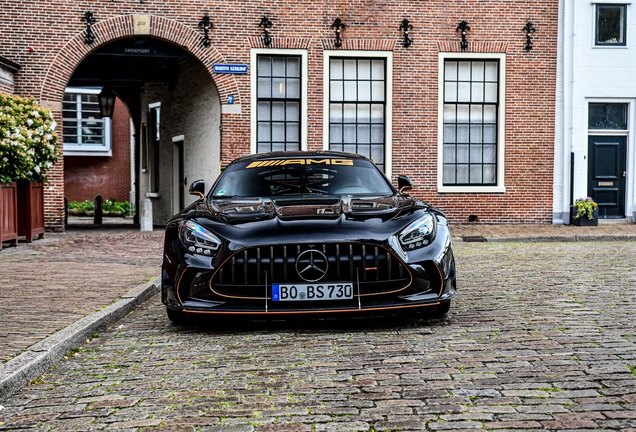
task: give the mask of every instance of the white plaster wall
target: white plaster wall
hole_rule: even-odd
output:
[[[153,203],[153,224],[164,225],[173,214],[173,201],[175,192],[173,188],[173,164],[177,164],[178,160],[173,160],[173,137],[183,136],[184,146],[184,173],[189,183],[198,179],[204,179],[207,187],[211,186],[218,174],[220,158],[220,140],[221,108],[218,92],[213,81],[205,69],[195,59],[187,59],[179,61],[179,76],[175,88],[171,91],[164,84],[146,84],[143,99],[143,122],[147,124],[147,108],[150,103],[161,102],[161,123],[159,197],[151,198]],[[149,172],[140,175],[140,191],[142,200],[149,190]],[[197,199],[185,193],[186,206]]]
[[[570,152],[575,153],[574,181],[574,198],[587,196],[588,106],[589,102],[617,102],[630,104],[628,123],[626,215],[631,218],[636,213],[634,195],[635,162],[634,164],[636,122],[634,116],[634,107],[636,101],[636,5],[627,4],[627,16],[626,47],[598,47],[594,45],[596,3],[624,4],[628,2],[600,0],[560,0],[559,53],[557,68],[557,104],[555,160],[554,223],[566,222],[570,204]]]

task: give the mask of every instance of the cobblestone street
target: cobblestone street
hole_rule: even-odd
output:
[[[122,430],[245,431],[516,430],[607,430],[636,431],[636,265],[636,242],[456,243],[460,294],[445,320],[383,321],[339,323],[235,324],[225,321],[206,326],[174,326],[168,320],[157,295],[108,331],[100,334],[20,392],[0,402],[0,430]]]

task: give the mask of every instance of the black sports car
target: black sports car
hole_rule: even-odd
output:
[[[373,314],[384,312],[399,313],[410,310],[425,311],[432,317],[446,314],[456,293],[455,263],[447,220],[441,211],[408,195],[406,191],[413,187],[409,177],[399,176],[397,191],[372,161],[359,155],[328,151],[313,152],[285,152],[258,154],[237,159],[224,170],[206,196],[204,181],[194,181],[189,191],[201,198],[173,217],[167,224],[162,271],[162,300],[172,321],[181,323],[188,315],[237,315],[261,317],[282,317],[294,315]]]

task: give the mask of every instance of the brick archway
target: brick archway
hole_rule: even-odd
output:
[[[156,15],[148,15],[150,32],[142,35],[135,31],[135,15],[124,15],[97,22],[91,27],[97,39],[90,45],[84,42],[84,31],[75,34],[58,52],[45,72],[38,98],[43,105],[52,110],[57,120],[62,121],[62,102],[67,84],[77,67],[95,50],[116,40],[138,36],[150,36],[176,45],[190,54],[204,67],[217,89],[221,104],[230,94],[234,97],[236,106],[241,103],[241,94],[235,78],[230,74],[213,74],[213,64],[226,62],[220,52],[213,46],[204,47],[201,42],[202,34],[177,21]],[[58,232],[64,229],[64,166],[63,158],[49,172],[49,182],[45,195],[45,226]],[[220,147],[226,146],[229,138],[222,133]],[[221,115],[220,121],[222,125],[226,115]]]
[[[97,48],[119,39],[137,36],[146,36],[155,37],[177,45],[191,54],[194,58],[198,59],[210,75],[218,90],[221,100],[226,100],[228,95],[234,95],[237,104],[240,104],[240,94],[238,86],[233,76],[228,74],[218,75],[213,75],[213,65],[224,61],[223,57],[216,48],[212,46],[206,47],[201,44],[201,34],[193,29],[174,20],[158,16],[150,15],[150,33],[141,35],[135,32],[134,15],[126,15],[100,21],[94,24],[92,28],[96,36],[95,42],[89,45],[84,42],[84,32],[77,33],[57,54],[46,72],[38,100],[52,102],[61,102],[65,88],[73,73],[83,60]]]

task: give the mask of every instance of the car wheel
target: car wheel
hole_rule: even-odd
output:
[[[175,310],[168,308],[166,308],[167,315],[169,319],[172,323],[182,325],[186,323],[187,322],[187,318],[185,314],[183,312]]]
[[[432,317],[437,318],[441,318],[445,316],[448,312],[450,308],[451,304],[451,303],[450,299],[449,301],[442,303],[436,308],[435,312],[433,312]]]

